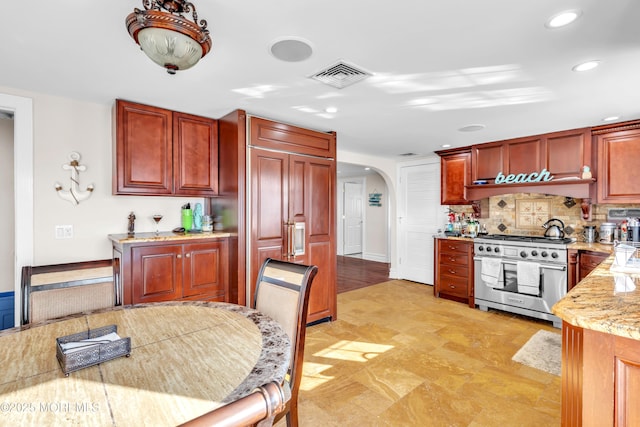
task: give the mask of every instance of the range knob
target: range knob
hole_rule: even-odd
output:
[[[548,253],[545,251],[544,250],[541,254],[542,257],[544,258],[548,256]]]
[[[483,246],[479,246],[478,249],[478,251],[482,252],[483,250],[484,252],[484,247]]]
[[[556,252],[552,252],[551,255],[551,257],[555,259],[556,258],[558,258],[558,254]]]
[[[533,256],[537,256],[538,254],[539,253],[535,250],[532,250],[531,255]]]
[[[495,247],[494,250],[495,253],[501,252],[500,251],[499,247]]]
[[[520,255],[522,258],[526,258],[527,257],[527,253],[525,251],[521,251],[520,254]]]

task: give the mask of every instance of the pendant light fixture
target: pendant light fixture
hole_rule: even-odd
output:
[[[166,68],[169,74],[174,74],[179,70],[185,70],[193,66],[210,51],[212,43],[207,26],[207,21],[203,19],[198,22],[196,9],[192,2],[181,0],[142,0],[144,11],[134,7],[134,12],[128,15],[126,19],[126,24],[128,32],[149,58],[159,65]],[[182,15],[192,13],[193,23]]]

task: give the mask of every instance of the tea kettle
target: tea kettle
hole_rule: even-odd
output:
[[[564,223],[560,220],[555,218],[551,218],[541,226],[546,229],[544,236],[549,238],[556,239],[560,239],[564,238],[565,233],[564,232]],[[558,222],[561,226],[561,227],[555,224],[549,225],[553,222]]]

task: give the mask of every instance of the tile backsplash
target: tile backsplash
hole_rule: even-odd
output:
[[[607,222],[607,214],[609,209],[616,208],[640,208],[640,205],[626,204],[612,204],[592,205],[592,221],[586,221],[582,219],[581,200],[559,196],[538,194],[518,193],[491,197],[481,201],[481,216],[479,220],[481,224],[485,224],[488,232],[494,234],[543,235],[545,230],[540,226],[550,218],[560,219],[565,225],[565,232],[568,237],[575,237],[582,241],[582,231],[585,225],[594,225],[598,227],[603,222]],[[453,212],[468,214],[474,212],[470,205],[449,206]]]

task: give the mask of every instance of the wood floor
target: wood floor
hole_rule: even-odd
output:
[[[514,362],[510,359],[539,328],[559,332],[547,322],[537,321],[496,311],[483,312],[460,303],[434,298],[432,287],[411,282],[396,280],[338,294],[338,321],[308,327],[306,341],[304,371],[299,400],[300,426],[468,426],[473,427],[560,426],[561,378]]]
[[[363,259],[345,256],[337,256],[337,292],[341,293],[384,282],[389,280],[389,264],[380,262],[369,261]]]

